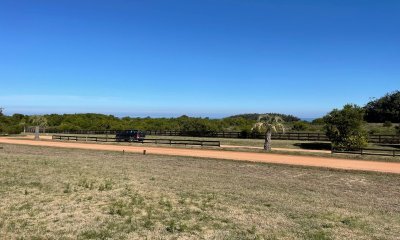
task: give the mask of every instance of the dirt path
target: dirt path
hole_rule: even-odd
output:
[[[0,143],[55,147],[68,148],[73,148],[97,150],[118,151],[141,153],[146,150],[148,154],[197,157],[208,158],[234,160],[271,163],[307,166],[321,167],[350,170],[371,171],[393,173],[400,174],[400,163],[386,162],[380,162],[356,160],[352,160],[329,158],[306,156],[296,156],[275,154],[225,151],[216,150],[194,149],[148,147],[144,146],[125,146],[101,144],[79,143],[47,141],[22,140],[7,138],[0,138]]]
[[[302,152],[319,153],[331,153],[331,151],[323,150],[319,150],[303,149],[285,148],[277,148],[273,147],[272,150],[277,151],[295,152]],[[259,149],[259,150],[263,149],[263,147],[251,146],[230,145],[221,145],[222,148],[242,148],[247,149],[245,148],[252,149]]]

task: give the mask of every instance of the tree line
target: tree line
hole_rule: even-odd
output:
[[[244,131],[250,132],[253,125],[256,121],[252,118],[247,118],[244,116],[237,116],[220,119],[215,119],[194,117],[190,117],[185,115],[175,118],[152,118],[148,117],[144,118],[124,117],[120,118],[113,115],[108,115],[92,113],[85,113],[81,114],[48,114],[39,116],[35,115],[30,116],[21,114],[14,114],[11,116],[0,115],[0,132],[9,133],[19,133],[29,126],[39,126],[51,130],[67,131],[68,130],[117,130],[132,129],[168,131],[197,132]],[[294,117],[290,115],[280,114],[278,115],[287,120],[287,122],[291,122]]]
[[[265,115],[254,113],[237,115],[221,119],[200,118],[185,116],[186,115],[176,118],[142,118],[124,117],[120,118],[112,115],[108,115],[92,113],[78,114],[48,114],[40,116],[31,116],[20,114],[14,114],[11,116],[4,115],[0,107],[0,133],[19,133],[29,126],[40,126],[48,129],[59,130],[117,130],[130,129],[153,130],[167,130],[189,132],[206,132],[229,131],[239,131],[250,132],[260,115]],[[400,122],[400,92],[397,91],[387,94],[381,98],[373,100],[368,103],[363,107],[356,106],[362,113],[362,117],[361,121],[374,122],[386,122],[387,125]],[[297,131],[318,131],[322,130],[322,126],[326,124],[326,117],[314,120],[312,123],[305,122],[294,116],[276,113],[269,113],[268,115],[281,117],[290,130]]]

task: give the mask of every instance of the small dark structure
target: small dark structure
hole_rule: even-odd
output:
[[[117,132],[115,138],[117,142],[125,141],[126,142],[135,142],[133,141],[142,142],[145,138],[145,133],[139,130],[123,130],[125,131],[121,131]]]

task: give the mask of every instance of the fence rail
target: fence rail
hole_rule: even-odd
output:
[[[394,150],[389,149],[385,149],[367,148],[360,148],[362,149],[352,150],[336,149],[332,149],[332,153],[338,153],[351,154],[366,155],[385,156],[391,156],[393,157],[400,156],[400,150],[392,149]]]
[[[244,132],[196,132],[171,131],[145,130],[146,135],[161,136],[176,136],[197,137],[220,138],[231,138],[254,139],[263,139],[265,135],[261,134]],[[272,135],[272,139],[281,140],[291,140],[314,141],[330,141],[324,133],[312,132],[288,132],[286,133],[280,133]],[[46,133],[69,134],[79,134],[96,135],[115,134],[122,130],[67,130],[63,131],[52,129],[46,129],[45,131]],[[369,135],[369,143],[376,143],[400,144],[400,135]],[[28,133],[34,131],[33,129],[28,129]]]
[[[186,140],[166,139],[145,139],[142,141],[136,141],[136,143],[140,143],[144,144],[146,143],[159,144],[176,145],[180,145],[205,146],[220,147],[220,141],[214,141],[192,140]],[[74,141],[97,142],[119,142],[120,139],[113,137],[101,137],[79,136],[59,135],[53,135],[52,138],[54,140]]]

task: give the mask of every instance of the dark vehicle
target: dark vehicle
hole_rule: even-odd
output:
[[[116,141],[120,142],[121,141],[131,142],[135,141],[142,142],[145,138],[145,133],[139,130],[126,130],[118,132],[117,131],[116,137]]]

